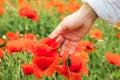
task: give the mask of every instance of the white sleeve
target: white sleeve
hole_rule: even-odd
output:
[[[120,22],[120,0],[83,0],[83,1],[88,3],[94,10],[98,16],[107,21],[110,23],[114,24],[118,22]]]

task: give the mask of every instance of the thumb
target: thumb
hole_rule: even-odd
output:
[[[58,37],[58,36],[62,34],[63,31],[62,28],[63,27],[60,23],[55,30],[48,36],[52,39],[54,39]]]

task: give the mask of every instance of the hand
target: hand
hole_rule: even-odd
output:
[[[62,47],[60,51],[60,56],[62,56],[66,50],[69,45],[70,44],[71,44],[68,52],[70,54],[72,54],[76,47],[80,39],[86,35],[96,19],[97,19],[98,16],[97,15],[91,7],[86,3],[84,3],[82,7],[76,12],[66,17],[57,27],[50,35],[50,38],[55,39],[57,40],[55,41],[62,43]]]

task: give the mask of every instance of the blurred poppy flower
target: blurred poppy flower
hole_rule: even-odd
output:
[[[5,9],[4,8],[0,8],[0,15],[3,15],[5,13]]]
[[[47,10],[53,7],[57,9],[59,14],[61,14],[65,13],[66,9],[66,4],[63,2],[62,2],[55,0],[50,0],[50,1],[46,3],[46,8]]]
[[[20,35],[18,31],[17,33],[12,32],[8,32],[7,31],[6,36],[9,40],[15,40],[20,39]]]
[[[22,64],[22,68],[23,72],[25,75],[29,75],[34,73],[34,65],[30,64]]]
[[[62,2],[56,2],[58,3],[54,6],[57,8],[59,14],[61,14],[65,13],[66,9],[66,4]]]
[[[5,44],[5,40],[1,38],[0,39],[0,47],[4,45]]]
[[[0,15],[3,15],[5,12],[4,6],[5,4],[5,0],[0,0]]]
[[[2,58],[4,54],[4,52],[2,48],[0,48],[0,58]]]
[[[18,0],[18,5],[21,7],[26,6],[30,6],[31,4],[31,2],[26,0]]]
[[[120,67],[120,55],[111,53],[112,52],[107,52],[105,55],[106,58],[109,63],[117,66]]]
[[[8,41],[5,47],[5,48],[8,52],[10,54],[14,52],[19,52],[27,50],[26,51],[28,52],[33,53],[39,42],[35,40],[27,39],[17,39],[19,40]]]
[[[86,67],[86,63],[78,56],[72,56],[74,55],[70,56],[66,58],[64,58],[66,57],[62,58],[63,64],[58,66],[57,71],[58,73],[66,77],[67,80],[81,80],[82,77],[80,76],[83,74],[88,74],[88,71]]]
[[[68,12],[72,13],[78,10],[79,8],[80,10],[80,5],[77,1],[73,0],[72,0],[70,1],[69,1],[67,5],[68,5],[68,9],[67,7],[68,11]]]
[[[26,39],[27,38],[28,39],[35,40],[36,38],[36,36],[34,34],[30,33],[23,35],[23,38]]]
[[[55,5],[59,2],[56,0],[51,0],[46,2],[46,6],[45,6],[47,10],[53,7],[55,7]]]
[[[80,51],[75,50],[72,55],[73,56],[79,56],[83,61],[87,63],[89,60],[89,56],[87,52],[82,50],[81,51],[79,50]]]
[[[120,33],[117,33],[117,38],[120,39]]]
[[[26,17],[33,20],[34,21],[38,21],[39,17],[38,18],[37,12],[29,7],[22,7],[19,11],[20,16]]]
[[[118,23],[117,23],[115,27],[117,27],[118,31],[120,28],[120,22]]]
[[[90,36],[97,40],[99,40],[103,38],[103,32],[101,30],[97,29],[96,30],[90,31],[89,34]]]
[[[23,41],[19,39],[18,40],[10,41],[9,41],[6,43],[5,50],[9,51],[8,52],[8,54],[12,54],[14,52],[20,52],[25,50],[23,46]]]
[[[86,40],[81,40],[78,44],[77,48],[76,46],[76,51],[80,51],[83,50],[90,53],[94,51],[95,50],[94,43],[91,42]]]
[[[5,0],[0,0],[0,7],[3,7],[5,3]]]

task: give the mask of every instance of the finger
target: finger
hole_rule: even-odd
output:
[[[56,40],[56,42],[61,43],[64,41],[64,37],[63,36],[59,36]]]
[[[52,39],[54,39],[58,37],[62,32],[62,27],[60,23],[57,28],[51,33],[49,37]]]
[[[78,42],[72,42],[72,44],[70,48],[69,47],[69,51],[68,54],[71,55],[74,51],[76,48],[78,44]]]
[[[66,39],[64,42],[60,51],[60,56],[64,56],[63,55],[65,52],[70,43],[70,40]]]
[[[80,40],[79,36],[78,36],[75,34],[71,33],[67,33],[67,35],[63,35],[64,37],[73,41],[79,41]]]

